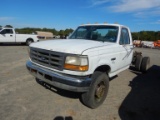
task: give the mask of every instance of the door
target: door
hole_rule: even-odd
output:
[[[15,42],[15,34],[14,34],[12,29],[3,29],[0,33],[0,42]]]
[[[132,59],[133,55],[133,47],[131,39],[131,35],[128,33],[130,33],[127,28],[121,28],[121,32],[119,44],[120,44],[121,53],[119,54],[121,54],[120,57],[122,64],[120,64],[120,68],[126,67],[131,64]]]

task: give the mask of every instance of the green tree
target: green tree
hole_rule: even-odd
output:
[[[64,32],[64,34],[68,36],[69,34],[73,32],[73,29],[69,28],[71,29],[66,29]]]
[[[160,39],[160,31],[141,31],[139,32],[132,32],[132,39],[135,40],[142,40],[151,41],[155,41]]]
[[[60,30],[59,33],[59,35],[63,36],[64,34],[65,36],[64,30]]]
[[[133,32],[132,35],[132,39],[134,40],[138,40],[139,38],[139,33],[137,32]]]

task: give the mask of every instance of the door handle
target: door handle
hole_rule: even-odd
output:
[[[9,35],[12,37],[14,35]]]
[[[111,61],[116,60],[116,58],[111,58]]]

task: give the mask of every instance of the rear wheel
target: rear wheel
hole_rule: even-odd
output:
[[[135,68],[139,71],[140,71],[142,59],[143,57],[141,55],[137,55],[136,58],[135,64]]]
[[[148,57],[143,57],[141,65],[141,70],[142,72],[146,72],[150,66],[150,58]]]
[[[27,45],[29,46],[33,41],[32,39],[27,39],[26,44]]]
[[[101,72],[97,71],[93,74],[92,78],[93,82],[92,82],[88,92],[82,94],[82,102],[87,106],[91,108],[96,108],[101,105],[104,101],[107,95],[109,86],[109,79],[106,73]]]

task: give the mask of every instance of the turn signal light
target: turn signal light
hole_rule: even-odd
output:
[[[76,71],[87,71],[88,69],[88,65],[84,66],[73,65],[69,64],[65,64],[64,67],[66,69]]]

